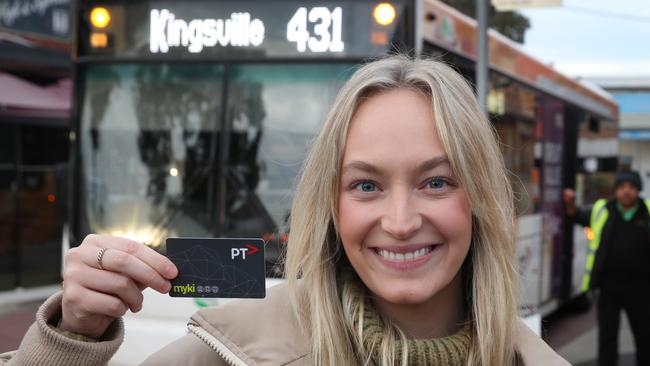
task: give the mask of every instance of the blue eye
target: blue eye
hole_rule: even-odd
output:
[[[366,181],[367,182],[361,182],[357,184],[356,184],[355,188],[362,191],[363,192],[372,192],[376,190],[376,186],[374,183]]]
[[[447,183],[443,179],[435,178],[433,179],[431,179],[428,183],[428,188],[435,189],[439,189],[444,188]]]

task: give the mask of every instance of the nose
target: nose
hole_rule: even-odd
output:
[[[410,191],[405,189],[390,195],[386,201],[386,206],[381,221],[381,226],[383,230],[398,239],[406,239],[413,235],[422,225],[422,218],[420,214],[416,209],[414,199]]]

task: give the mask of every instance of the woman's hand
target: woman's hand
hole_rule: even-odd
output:
[[[143,244],[124,238],[99,235],[88,235],[78,247],[70,249],[65,257],[64,285],[62,307],[62,319],[58,328],[92,338],[99,338],[106,330],[113,320],[124,315],[127,309],[137,313],[142,307],[143,298],[142,291],[148,286],[161,293],[168,293],[171,287],[169,280],[177,276],[177,269],[169,259]],[[106,248],[101,258],[101,270],[98,255],[102,247]]]

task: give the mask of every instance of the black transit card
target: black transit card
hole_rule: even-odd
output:
[[[171,280],[172,288],[169,295],[173,297],[205,297],[228,298],[265,298],[265,274],[264,243],[262,239],[201,238],[168,238],[166,242],[167,256],[177,266],[179,274],[175,279]]]

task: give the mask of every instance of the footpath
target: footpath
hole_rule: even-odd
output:
[[[597,366],[597,339],[598,335],[596,321],[597,308],[593,305],[587,313],[573,313],[563,312],[555,315],[544,321],[544,338],[551,347],[574,366]],[[626,315],[621,313],[621,327],[619,335],[619,359],[618,366],[636,366],[634,343]]]

